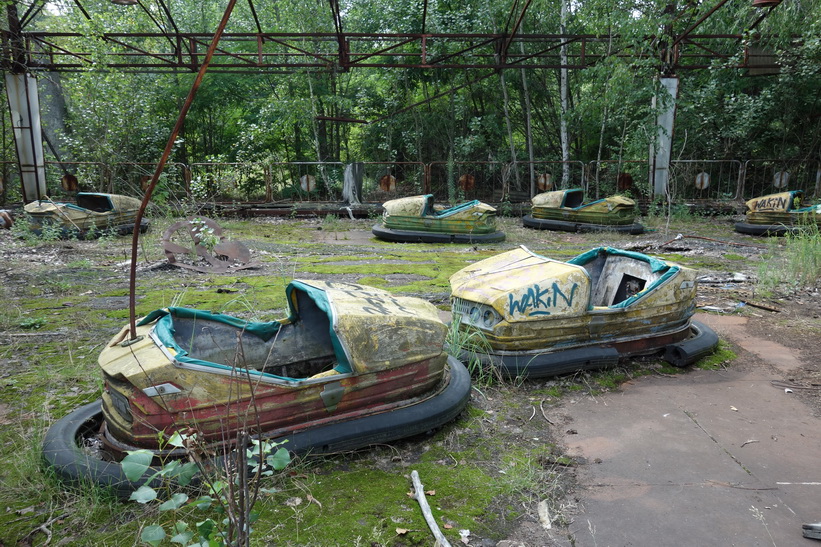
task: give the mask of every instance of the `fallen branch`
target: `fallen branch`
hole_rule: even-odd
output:
[[[32,537],[37,531],[41,532],[46,535],[46,539],[43,544],[44,546],[49,544],[52,538],[52,533],[49,528],[53,523],[66,517],[70,514],[69,513],[65,513],[50,519],[33,530],[28,534],[27,534],[26,538]]]
[[[411,474],[415,495],[427,523],[436,540],[436,545],[443,547],[451,547],[449,543],[440,530],[433,516],[429,505],[425,496],[418,472],[414,469]]]
[[[695,236],[691,235],[685,236],[681,234],[672,239],[660,245],[662,248],[675,241],[687,238],[694,239],[698,239],[721,243],[723,244],[750,247],[764,250],[766,247],[750,244],[740,243],[729,241],[720,240],[702,236]]]
[[[775,308],[756,303],[746,300],[741,300],[741,302],[745,304],[750,306],[768,311],[776,312],[780,312],[780,310]]]

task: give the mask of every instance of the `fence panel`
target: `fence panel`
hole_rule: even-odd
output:
[[[380,203],[392,199],[425,193],[425,183],[426,165],[420,162],[364,162],[364,172],[362,190],[362,201]]]
[[[821,197],[821,161],[817,160],[747,160],[744,164],[744,178],[740,194],[745,200],[760,196],[787,190],[802,190],[807,198],[815,199]]]
[[[439,201],[455,203],[460,201],[474,199],[494,203],[505,201],[514,203],[530,201],[531,196],[531,183],[536,193],[561,187],[585,187],[585,171],[583,162],[540,161],[532,162],[522,161],[515,164],[504,162],[429,162],[429,191]],[[570,166],[567,181],[562,181],[564,164]],[[531,163],[533,167],[533,180],[531,181]]]
[[[632,195],[635,199],[648,198],[652,193],[649,186],[649,163],[645,160],[603,160],[601,161],[591,161],[587,167],[587,187],[586,191],[588,199],[599,199],[616,194]]]
[[[671,160],[669,185],[672,201],[683,200],[703,199],[716,200],[729,200],[739,196],[742,178],[742,163],[737,160]]]
[[[271,196],[273,200],[314,201],[340,201],[342,193],[344,169],[344,165],[340,162],[275,162],[270,164],[271,174]]]

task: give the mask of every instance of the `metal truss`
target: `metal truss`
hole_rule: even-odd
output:
[[[727,0],[722,0],[699,21],[679,35],[651,36],[629,45],[618,36],[579,34],[522,34],[519,29],[532,0],[513,0],[504,32],[497,34],[424,33],[427,4],[425,0],[421,33],[349,33],[344,31],[338,0],[328,0],[334,23],[334,32],[316,33],[264,33],[252,1],[248,0],[257,32],[225,32],[208,69],[213,72],[254,73],[276,71],[293,72],[298,70],[343,72],[359,68],[480,69],[585,69],[610,56],[622,57],[666,73],[707,68],[719,60],[727,68],[777,68],[772,56],[745,46],[743,34],[690,34],[696,27]],[[163,0],[157,0],[165,16],[162,22],[142,4],[148,0],[135,0],[158,28],[157,32],[106,33],[92,37],[70,32],[26,31],[26,27],[45,4],[42,0],[33,0],[22,15],[18,14],[19,1],[7,7],[8,29],[2,30],[2,69],[17,71],[84,71],[94,67],[98,69],[139,72],[198,72],[214,34],[181,32]],[[559,52],[563,45],[567,50],[566,63],[561,62]],[[84,15],[90,17],[79,0],[73,0]],[[91,41],[97,42],[92,54]]]

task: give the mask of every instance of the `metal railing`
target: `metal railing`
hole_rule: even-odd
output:
[[[362,201],[377,203],[403,196],[432,193],[437,201],[453,203],[473,199],[494,203],[527,203],[534,193],[552,189],[579,187],[585,189],[589,199],[597,199],[617,193],[628,193],[638,199],[652,199],[647,160],[604,160],[586,163],[553,161],[519,162],[478,161],[434,162],[363,162]],[[341,201],[346,165],[340,162],[276,162],[171,164],[165,167],[156,198],[213,202],[253,203],[283,201]],[[808,200],[821,198],[821,160],[786,160],[752,159],[746,160],[678,160],[671,162],[669,190],[673,200],[744,200],[784,190],[802,190]],[[138,196],[155,170],[155,163],[47,162],[47,187],[50,197],[71,196],[62,187],[62,174],[71,172],[78,178],[81,190],[110,192]],[[2,204],[21,201],[20,181],[16,162],[1,162]],[[562,181],[565,164],[569,167],[567,180]]]

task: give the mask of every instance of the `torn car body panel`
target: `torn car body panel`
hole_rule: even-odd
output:
[[[696,271],[639,253],[603,247],[593,249],[566,262],[562,262],[538,255],[523,247],[476,263],[461,270],[451,277],[454,316],[459,318],[461,329],[480,331],[490,349],[485,357],[488,362],[526,362],[536,356],[596,346],[616,348],[616,361],[620,354],[637,354],[657,351],[688,337],[696,289]]]
[[[454,242],[483,241],[504,241],[504,233],[497,231],[496,222],[496,209],[477,200],[470,201],[450,208],[445,208],[434,203],[433,195],[429,194],[391,200],[384,203],[383,224],[374,226],[373,233],[378,237],[392,241]]]
[[[95,236],[103,231],[112,229],[121,234],[132,233],[140,203],[138,199],[116,194],[81,192],[76,196],[76,203],[58,202],[46,198],[26,204],[24,209],[31,219],[31,229],[36,233],[42,232],[43,227],[50,224],[58,226],[64,236],[72,234]],[[148,226],[147,221],[141,223],[140,230],[144,232]]]
[[[394,296],[382,290],[352,284],[294,280],[286,289],[290,313],[287,319],[268,322],[250,322],[226,315],[182,308],[156,310],[140,321],[137,334],[143,338],[124,347],[117,339],[99,355],[106,386],[102,404],[105,421],[105,442],[120,451],[136,447],[158,449],[158,432],[194,428],[208,441],[217,442],[252,419],[266,437],[274,438],[306,429],[406,407],[437,396],[450,380],[448,357],[443,348],[446,329],[433,305],[418,299]]]
[[[633,233],[641,233],[640,225],[635,224],[636,204],[632,199],[617,195],[584,204],[584,191],[580,189],[567,189],[541,193],[532,198],[531,214],[524,217],[524,225],[533,228],[572,231],[613,229]]]
[[[802,206],[803,192],[799,190],[793,190],[759,197],[748,200],[745,205],[747,209],[744,222],[736,223],[735,228],[738,232],[756,235],[778,235],[803,229],[821,223],[821,204],[810,206]]]

